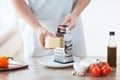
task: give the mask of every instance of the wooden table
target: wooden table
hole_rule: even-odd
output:
[[[65,68],[58,69],[52,68],[43,67],[42,65],[38,64],[37,59],[39,58],[35,57],[33,58],[24,59],[25,62],[29,64],[29,67],[24,69],[15,70],[11,71],[4,71],[0,72],[0,80],[120,80],[120,63],[119,65],[120,61],[119,60],[120,56],[118,59],[119,59],[117,65],[117,68],[112,71],[109,76],[99,77],[93,77],[89,74],[91,73],[87,73],[87,75],[85,77],[75,76],[72,75],[73,67]]]

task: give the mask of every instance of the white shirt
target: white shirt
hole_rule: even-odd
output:
[[[42,26],[42,27],[46,28],[46,29],[54,34],[56,33],[58,25],[62,23],[66,16],[70,13],[71,13],[75,5],[76,1],[77,0],[28,0],[28,3],[31,9],[38,19],[40,23]],[[25,22],[25,21],[21,19],[22,20],[18,20],[20,21],[20,26],[21,34],[24,45],[24,52],[25,56],[41,56],[51,54],[53,53],[53,50],[45,50],[41,49],[37,40],[37,36],[35,32],[30,25]],[[86,49],[85,45],[83,29],[80,18],[79,18],[77,22],[77,24],[76,28],[71,31],[72,32],[72,36],[73,48],[74,55],[79,56],[86,56]]]

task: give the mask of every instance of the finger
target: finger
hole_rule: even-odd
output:
[[[47,50],[51,50],[51,48],[41,47],[42,49]]]
[[[66,31],[66,28],[62,26],[59,27],[59,28],[64,31]]]
[[[41,37],[39,39],[39,43],[42,49],[43,47],[44,49],[45,41],[45,35],[41,35]]]
[[[62,23],[62,25],[67,25],[65,24],[69,23],[70,20],[68,15]]]
[[[75,23],[71,23],[69,26],[70,31],[71,30],[75,28],[76,24]]]
[[[50,49],[45,47],[45,39],[41,38],[40,41],[40,45],[42,49],[46,50],[50,50]]]
[[[52,48],[46,48],[45,45],[45,38],[47,34],[48,36],[48,34],[53,37],[55,35],[53,35],[48,32],[49,33],[46,33],[42,34],[40,38],[39,39],[40,45],[42,49],[46,50],[50,50]]]

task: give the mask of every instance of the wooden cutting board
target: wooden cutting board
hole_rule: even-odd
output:
[[[24,68],[28,68],[28,65],[24,63],[19,61],[9,60],[9,64],[8,68],[0,68],[0,71],[2,71],[15,70]]]

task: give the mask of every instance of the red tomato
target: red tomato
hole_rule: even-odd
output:
[[[107,62],[103,62],[104,65],[108,65],[109,67],[109,63]]]
[[[107,65],[105,65],[101,68],[102,72],[102,75],[107,76],[111,71],[111,67]]]
[[[104,65],[108,65],[109,67],[109,63],[107,62],[99,62],[98,65],[101,69]]]
[[[96,64],[91,64],[89,68],[90,72],[91,72],[92,69],[98,65]]]
[[[91,74],[96,77],[100,76],[101,75],[101,71],[100,67],[96,66],[91,69]]]

